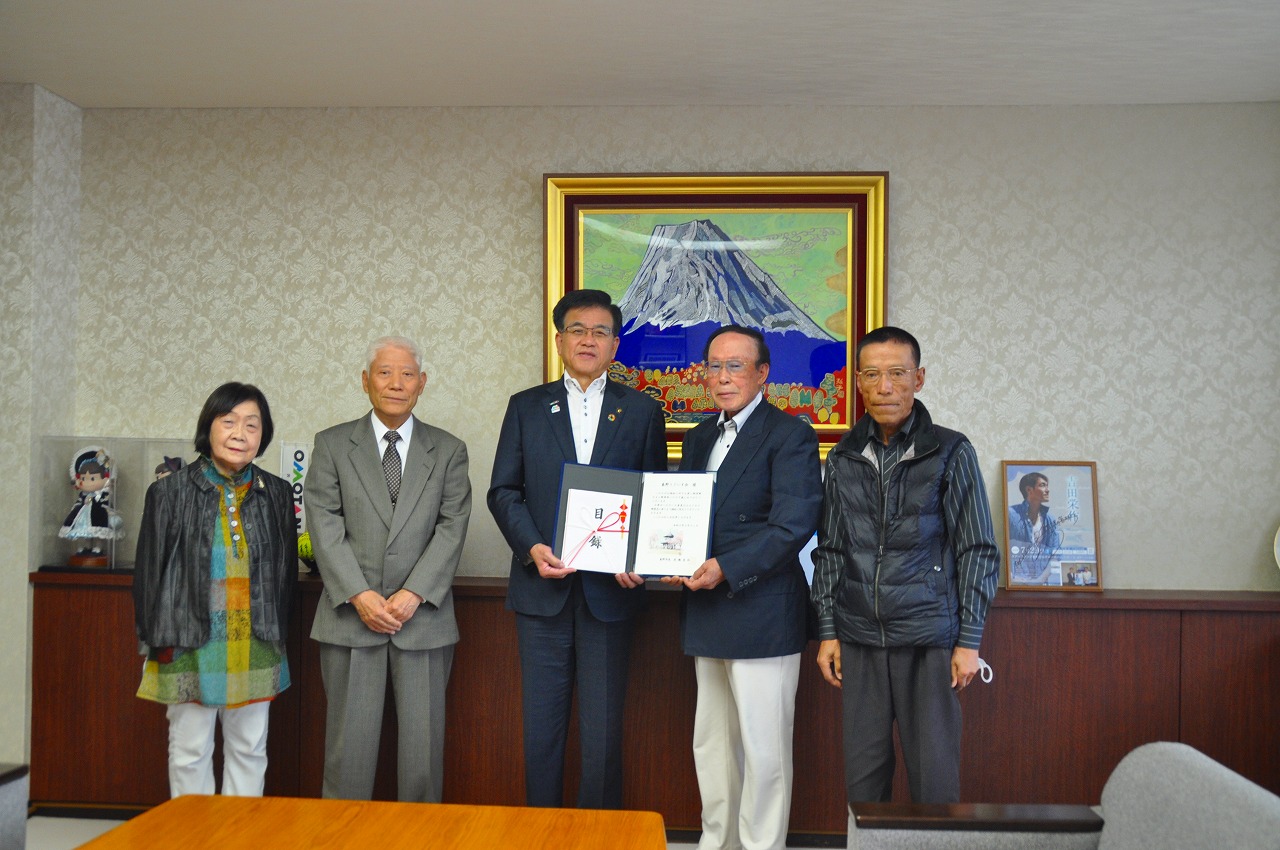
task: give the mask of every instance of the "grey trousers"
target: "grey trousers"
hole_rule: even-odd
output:
[[[440,803],[442,797],[446,694],[454,650],[453,645],[427,650],[401,650],[389,642],[377,646],[356,648],[320,643],[320,663],[327,701],[325,755],[322,797],[368,801],[373,793],[388,673],[391,678],[397,717],[397,796],[400,801]]]
[[[896,720],[913,803],[958,803],[961,730],[961,708],[950,683],[952,649],[936,647],[882,648],[841,642],[844,759],[848,802],[890,801],[895,764],[892,728]]]

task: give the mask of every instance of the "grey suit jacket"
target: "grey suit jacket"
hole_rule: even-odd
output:
[[[430,649],[452,644],[459,640],[451,592],[470,516],[471,496],[466,445],[452,434],[415,419],[397,504],[392,506],[369,415],[318,433],[304,487],[307,523],[328,604],[319,604],[310,636],[320,642],[351,647],[368,647],[391,640],[398,648],[412,650]],[[370,588],[387,598],[403,587],[426,600],[398,633],[389,637],[366,628],[348,599]]]

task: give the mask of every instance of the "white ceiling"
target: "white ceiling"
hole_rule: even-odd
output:
[[[82,107],[740,105],[991,105],[1280,101],[1280,0],[837,0],[249,0],[0,0],[0,81],[38,84]]]

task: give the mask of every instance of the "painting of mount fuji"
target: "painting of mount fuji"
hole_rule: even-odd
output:
[[[584,214],[582,286],[610,291],[622,311],[624,324],[613,377],[661,398],[671,423],[695,423],[714,410],[703,384],[702,352],[708,336],[723,325],[737,324],[760,329],[769,345],[772,359],[767,394],[772,403],[815,424],[842,424],[841,402],[847,387],[849,271],[847,264],[848,213],[836,210],[709,212],[694,218],[666,213],[596,212]]]
[[[821,453],[839,440],[860,414],[858,394],[851,391],[851,357],[861,335],[884,324],[887,193],[887,172],[739,174],[544,174],[546,305],[545,380],[556,380],[563,372],[550,310],[567,291],[590,288],[608,291],[625,318],[610,378],[654,397],[665,407],[669,455],[678,458],[683,432],[716,412],[707,391],[702,349],[715,329],[734,323],[759,329],[769,345],[772,360],[765,390],[768,403],[810,422],[818,433]]]

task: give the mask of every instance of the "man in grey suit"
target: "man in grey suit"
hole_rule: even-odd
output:
[[[709,394],[721,413],[686,432],[680,469],[716,471],[711,556],[689,578],[665,577],[664,583],[685,585],[681,619],[683,651],[694,657],[698,691],[694,720],[693,751],[702,804],[700,850],[781,850],[785,846],[792,792],[792,742],[801,653],[805,646],[808,586],[797,555],[817,528],[822,496],[817,437],[811,426],[771,405],[763,393],[769,374],[770,352],[763,336],[753,328],[726,326],[711,334],[704,355]]]
[[[470,515],[471,497],[466,446],[458,438],[411,415],[427,381],[416,345],[404,337],[384,337],[371,344],[361,382],[373,405],[371,414],[318,433],[305,485],[308,525],[325,592],[316,613],[311,636],[320,643],[321,672],[328,701],[323,792],[325,798],[370,799],[374,786],[387,676],[391,676],[398,720],[397,787],[401,801],[439,802],[442,798],[445,693],[458,634],[451,591]]]

